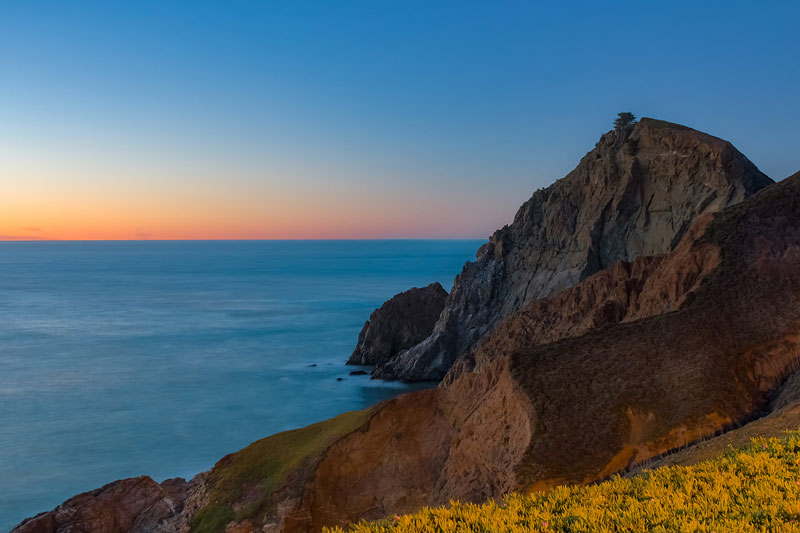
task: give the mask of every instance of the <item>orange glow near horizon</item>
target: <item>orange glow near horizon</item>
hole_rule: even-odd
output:
[[[272,159],[245,162],[232,156],[214,158],[201,154],[194,158],[183,152],[158,158],[137,158],[133,151],[114,152],[111,148],[92,150],[83,145],[61,145],[46,151],[12,142],[0,148],[0,183],[4,184],[0,205],[0,240],[149,240],[294,239],[484,238],[508,220],[496,218],[496,213],[512,214],[518,203],[511,190],[504,195],[481,196],[466,187],[455,190],[434,175],[409,179],[392,175],[388,169],[365,166],[344,171],[320,162],[291,165]]]
[[[150,212],[147,217],[133,217],[128,213],[107,214],[102,210],[74,213],[67,210],[16,217],[7,213],[0,215],[0,240],[139,240],[288,239],[323,239],[428,238],[445,238],[453,235],[432,233],[429,229],[437,223],[428,217],[421,217],[414,221],[400,221],[394,213],[384,213],[379,220],[370,219],[369,213],[350,214],[332,211],[311,214],[300,210],[290,213],[285,210],[269,209],[265,207],[266,213],[199,213],[181,218],[171,214]]]
[[[150,196],[144,191],[113,194],[98,189],[91,194],[66,191],[30,192],[0,199],[0,241],[54,240],[192,240],[239,239],[370,239],[393,238],[479,238],[487,232],[478,228],[481,224],[455,201],[445,206],[421,195],[383,194],[367,191],[363,194],[330,191],[274,193],[259,191],[234,193],[211,189],[191,192],[179,191]]]

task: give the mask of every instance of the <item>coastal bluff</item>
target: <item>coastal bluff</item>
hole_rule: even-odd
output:
[[[171,480],[159,484],[147,477],[122,480],[76,497],[15,527],[14,533],[48,533],[61,531],[256,532],[305,532],[447,504],[451,500],[482,502],[513,491],[528,493],[564,484],[582,485],[674,458],[688,464],[727,437],[767,433],[798,420],[800,360],[800,172],[775,184],[726,141],[677,125],[645,118],[628,132],[609,131],[571,174],[526,201],[512,224],[498,231],[465,268],[450,294],[435,286],[418,329],[397,323],[415,305],[400,298],[373,314],[358,340],[379,339],[371,364],[400,369],[420,343],[387,357],[386,346],[407,344],[433,326],[423,343],[447,329],[451,319],[470,325],[458,356],[415,359],[401,379],[440,379],[440,386],[407,394],[306,427],[266,437],[220,459],[214,467],[189,481]]]

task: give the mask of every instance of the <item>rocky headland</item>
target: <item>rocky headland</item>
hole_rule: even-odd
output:
[[[620,261],[631,262],[637,257],[663,254],[673,249],[698,215],[716,211],[739,202],[772,182],[727,141],[675,124],[644,117],[629,130],[609,131],[566,177],[537,192],[520,207],[511,224],[495,232],[457,278],[431,335],[415,346],[397,351],[389,361],[378,365],[372,374],[380,379],[440,380],[458,358],[468,354],[499,322],[528,303],[556,293]]]
[[[685,465],[725,448],[723,443],[796,425],[800,414],[800,173],[775,184],[726,141],[677,125],[645,118],[630,129],[609,132],[567,177],[536,193],[520,209],[513,223],[497,232],[458,277],[449,295],[440,287],[416,289],[393,298],[369,318],[350,361],[376,365],[375,375],[400,379],[443,379],[438,388],[414,392],[301,429],[270,436],[220,460],[212,469],[187,482],[173,479],[159,485],[148,478],[126,479],[72,499],[17,526],[16,532],[95,531],[313,531],[459,500],[480,502],[513,491],[542,491],[559,484],[583,484],[671,460]]]

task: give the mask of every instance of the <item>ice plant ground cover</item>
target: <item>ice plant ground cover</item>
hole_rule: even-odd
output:
[[[499,502],[491,501],[481,505],[453,502],[448,507],[426,508],[411,515],[395,516],[376,522],[364,522],[351,526],[347,531],[362,533],[407,532],[509,532],[545,531],[550,532],[672,531],[729,532],[800,531],[800,431],[792,431],[779,438],[756,438],[746,447],[730,450],[720,457],[691,466],[662,467],[631,478],[616,477],[594,485],[578,487],[558,487],[548,492],[527,495],[511,494]],[[336,528],[328,532],[343,533],[344,529]]]

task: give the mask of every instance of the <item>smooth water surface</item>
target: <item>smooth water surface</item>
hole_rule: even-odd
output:
[[[7,530],[24,518],[53,507],[70,496],[120,478],[148,474],[158,480],[174,476],[189,477],[212,466],[215,461],[261,437],[366,406],[408,389],[403,385],[372,381],[367,376],[350,376],[344,363],[354,346],[358,332],[373,309],[398,291],[438,281],[449,291],[454,277],[482,243],[478,241],[147,241],[138,242],[0,242],[0,530]]]

